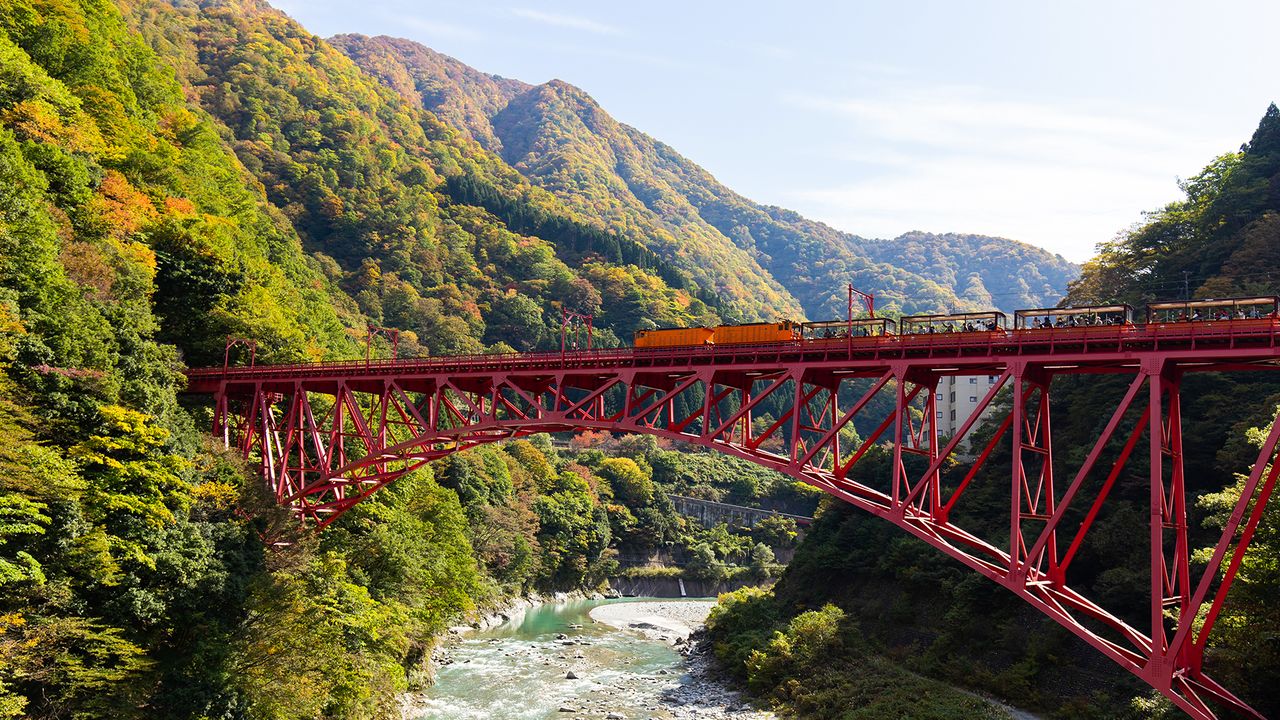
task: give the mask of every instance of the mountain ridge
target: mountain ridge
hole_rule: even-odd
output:
[[[753,202],[718,182],[713,175],[665,143],[611,117],[588,93],[560,79],[521,87],[504,78],[500,80],[408,39],[345,34],[330,40],[380,81],[430,111],[440,108],[447,123],[450,107],[501,94],[511,97],[483,123],[473,113],[461,127],[454,113],[454,126],[479,137],[493,137],[505,160],[524,176],[582,212],[607,215],[620,231],[643,229],[656,251],[680,265],[682,244],[716,248],[720,258],[740,257],[748,269],[762,268],[799,302],[810,317],[842,313],[845,281],[877,292],[883,307],[911,311],[979,309],[992,300],[1008,311],[1016,306],[1056,304],[1068,282],[1078,274],[1078,266],[1032,245],[1002,238],[952,233],[933,234],[952,285],[897,263],[891,247],[901,241],[917,251],[925,236],[912,232],[891,240],[867,239],[806,218],[788,209]],[[998,260],[997,246],[1018,262],[998,278],[999,263],[982,272],[967,267],[963,277],[955,277],[959,260],[952,246],[962,237],[972,239],[960,245],[987,247],[986,259]],[[922,270],[940,269],[920,258],[912,264]],[[421,84],[435,88],[430,96],[413,89]],[[1021,288],[1016,281],[1028,275],[1035,280]],[[450,82],[453,76],[470,77],[467,83]],[[967,288],[973,288],[972,297],[962,297]],[[971,282],[974,271],[982,282]]]

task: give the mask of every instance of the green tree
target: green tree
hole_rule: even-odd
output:
[[[632,458],[622,457],[605,459],[601,464],[598,472],[609,484],[616,498],[628,506],[639,509],[650,504],[654,499],[656,488],[650,476]]]

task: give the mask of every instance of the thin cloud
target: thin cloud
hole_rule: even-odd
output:
[[[622,31],[617,27],[580,16],[546,12],[525,8],[512,8],[511,14],[518,17],[547,25],[585,31],[595,34],[606,35],[621,35]]]
[[[1136,111],[1118,113],[1081,103],[1054,103],[996,97],[974,87],[935,87],[852,98],[809,95],[786,95],[782,104],[817,116],[816,122],[835,123],[844,137],[840,146],[827,151],[846,164],[846,181],[820,187],[800,188],[789,195],[796,208],[863,235],[893,236],[913,228],[1003,235],[1053,248],[1077,261],[1089,256],[1095,245],[1140,219],[1140,210],[1158,207],[1177,196],[1176,177],[1194,172],[1215,154],[1231,149],[1231,142],[1146,118]]]
[[[414,29],[436,37],[448,37],[460,39],[478,39],[484,35],[477,30],[469,27],[455,24],[423,19],[411,16],[407,17],[398,14],[393,16],[382,12],[383,16]]]

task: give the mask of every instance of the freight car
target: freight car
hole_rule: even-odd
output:
[[[713,342],[717,345],[760,344],[794,341],[800,339],[800,324],[787,320],[770,323],[756,323],[737,325],[722,325],[714,328]]]
[[[703,327],[692,328],[676,328],[645,330],[636,331],[634,335],[634,346],[638,348],[656,348],[694,346],[712,344],[714,329]]]

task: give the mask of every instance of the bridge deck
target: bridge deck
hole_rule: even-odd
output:
[[[803,364],[808,365],[837,364],[853,370],[879,367],[888,361],[905,360],[923,364],[957,364],[973,373],[997,367],[1013,359],[1078,363],[1080,367],[1060,370],[1102,371],[1149,354],[1191,361],[1202,358],[1218,363],[1251,362],[1275,357],[1280,320],[1270,318],[1259,320],[1235,320],[1134,326],[1110,326],[981,332],[883,336],[848,339],[819,339],[756,345],[713,345],[655,349],[622,348],[516,354],[492,354],[363,361],[340,361],[188,370],[189,392],[212,393],[225,382],[240,383],[280,380],[398,377],[417,375],[636,368],[683,368],[715,366],[746,368],[755,365]]]
[[[1255,719],[1261,716],[1202,672],[1206,644],[1260,518],[1280,479],[1280,419],[1272,426],[1207,564],[1194,563],[1182,449],[1203,427],[1182,421],[1181,382],[1187,373],[1238,371],[1253,375],[1280,370],[1280,320],[1233,320],[818,339],[777,343],[332,362],[189,370],[189,392],[213,395],[213,433],[257,467],[279,502],[319,529],[403,474],[460,450],[543,432],[574,430],[644,433],[741,457],[804,482],[894,525],[1007,589],[1166,696],[1197,720],[1214,718],[1213,702]],[[1093,537],[1095,521],[1122,485],[1150,496],[1147,518],[1132,518],[1123,529],[1150,554],[1149,617],[1139,624],[1106,609],[1074,589],[1072,562]],[[1088,447],[1067,447],[1051,438],[1055,376],[1104,372],[1128,378],[1128,391],[1098,394],[1112,412],[1097,417],[1099,435]],[[940,379],[960,375],[992,375],[974,413],[948,438],[938,430]],[[1000,497],[993,523],[962,526],[971,486]],[[961,457],[960,445],[988,409],[994,431],[974,446],[976,458]],[[843,431],[857,418],[874,428],[864,439]],[[866,467],[866,456],[888,460]]]

